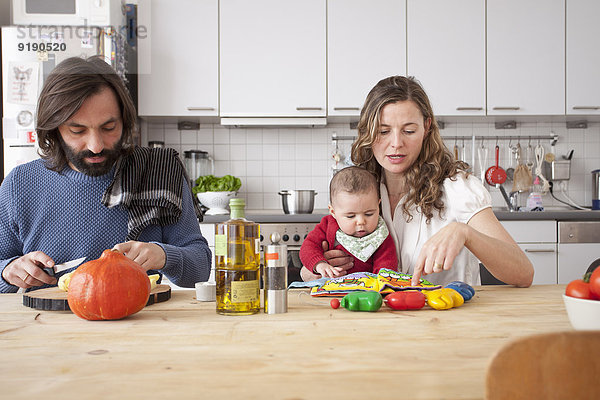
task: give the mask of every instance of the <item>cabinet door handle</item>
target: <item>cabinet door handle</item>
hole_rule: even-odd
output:
[[[321,110],[324,108],[320,107],[296,107],[296,110],[301,111],[316,111]]]
[[[479,111],[483,110],[483,107],[457,107],[456,110],[459,111]]]
[[[493,110],[518,110],[521,108],[517,106],[510,106],[508,107],[493,107]]]
[[[187,107],[187,110],[190,111],[213,111],[216,109],[212,107]]]
[[[523,251],[530,253],[552,253],[557,252],[553,249],[526,249]]]
[[[573,106],[572,108],[575,110],[596,110],[600,109],[600,106]]]
[[[334,107],[333,110],[338,111],[359,111],[360,109],[360,107]]]

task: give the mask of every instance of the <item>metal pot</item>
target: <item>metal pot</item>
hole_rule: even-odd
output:
[[[314,207],[314,197],[317,193],[313,190],[283,190],[278,193],[282,196],[282,203],[284,214],[311,214]]]

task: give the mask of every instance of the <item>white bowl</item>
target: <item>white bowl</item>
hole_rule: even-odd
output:
[[[593,300],[583,299],[567,296],[563,293],[563,298],[569,319],[574,329],[579,330],[600,330],[600,300]]]
[[[226,192],[205,192],[197,193],[197,196],[201,204],[210,209],[206,213],[206,215],[218,215],[229,214],[228,204],[229,206],[229,200],[237,195],[237,192],[233,191]]]

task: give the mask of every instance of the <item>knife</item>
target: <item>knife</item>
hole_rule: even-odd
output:
[[[77,266],[81,264],[86,258],[87,257],[82,257],[77,259],[73,260],[60,264],[55,264],[53,268],[47,267],[43,268],[43,269],[48,275],[53,276],[63,271]]]

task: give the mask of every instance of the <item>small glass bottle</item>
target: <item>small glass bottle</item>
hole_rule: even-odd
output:
[[[251,221],[246,220],[244,211],[245,203],[244,199],[235,198],[230,200],[230,220],[217,224],[215,228],[215,269],[216,291],[216,310],[218,314],[233,315],[247,315],[257,313],[260,309],[260,230],[259,225]]]
[[[529,210],[538,209],[543,207],[542,194],[541,195],[542,187],[538,176],[536,176],[533,184],[532,191],[529,195],[527,201],[527,207]]]

